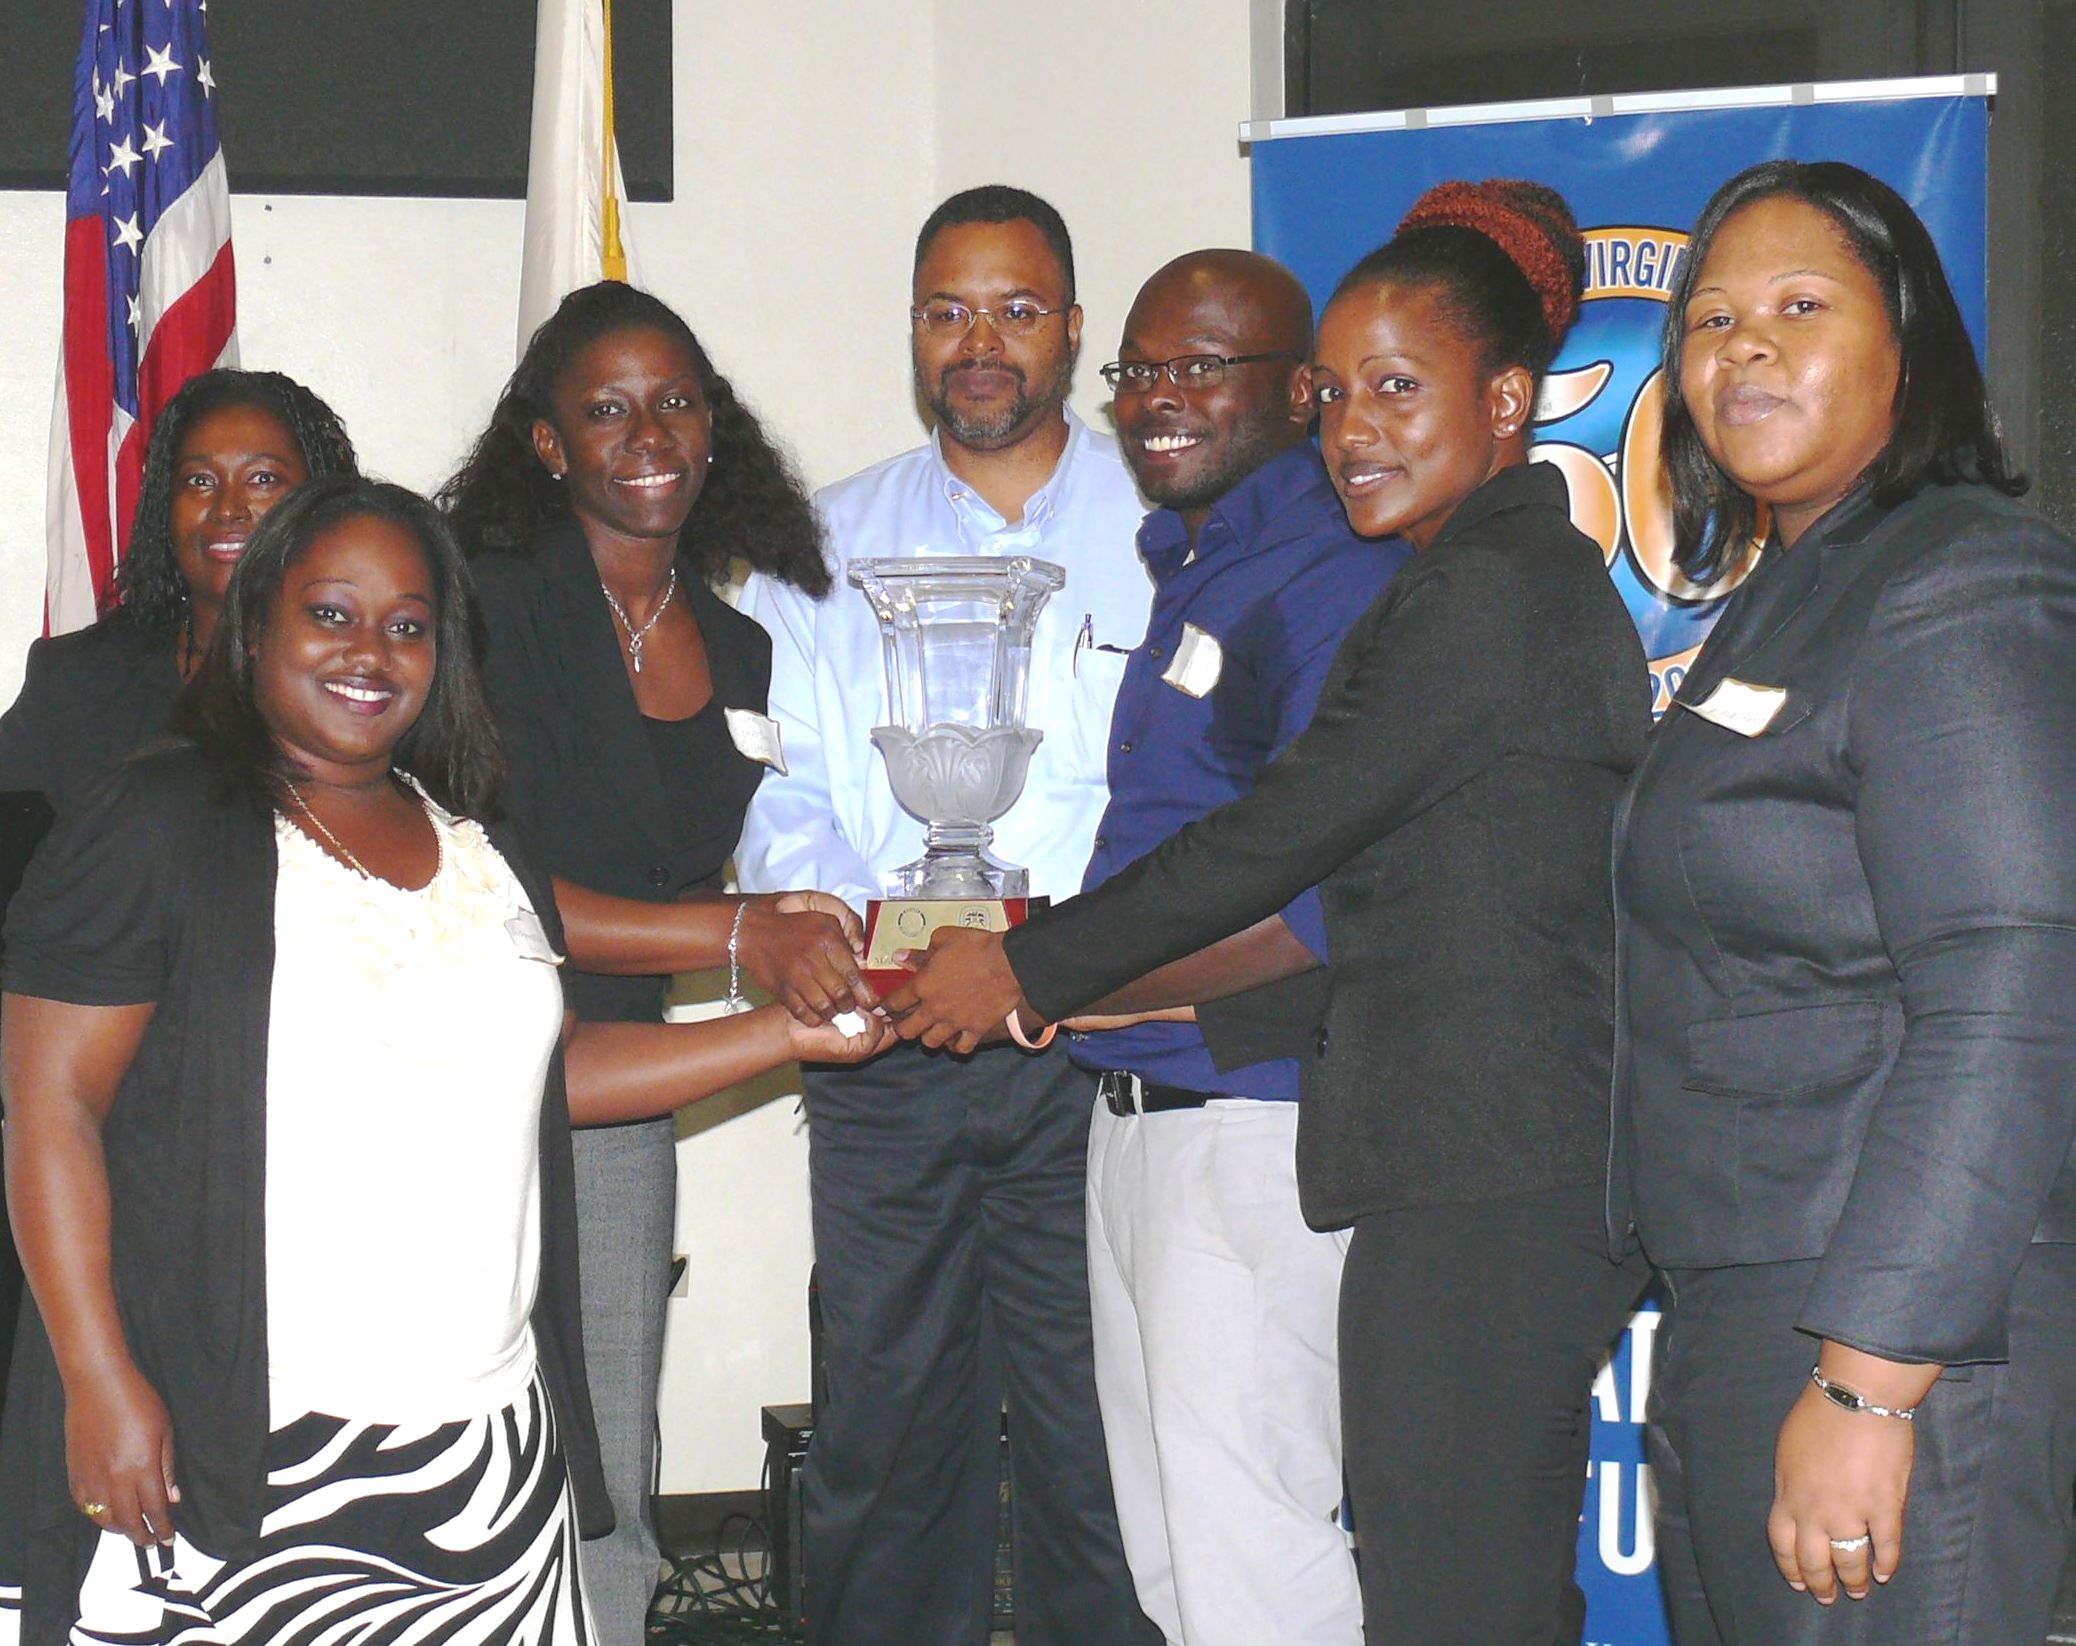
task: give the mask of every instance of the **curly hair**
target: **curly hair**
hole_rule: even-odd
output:
[[[432,572],[435,596],[435,672],[423,708],[395,745],[392,763],[414,775],[438,803],[455,814],[488,821],[496,818],[508,774],[503,745],[480,673],[481,620],[464,554],[446,518],[425,497],[393,483],[342,475],[308,482],[268,512],[252,535],[233,578],[209,652],[176,703],[172,728],[201,747],[224,803],[241,798],[263,810],[281,801],[285,785],[306,775],[287,762],[257,699],[255,655],[276,612],[288,573],[323,532],[347,520],[377,519],[401,526],[419,542]]]
[[[202,418],[229,407],[253,407],[277,416],[295,439],[310,479],[358,473],[355,450],[339,418],[328,404],[308,388],[281,373],[218,368],[192,377],[166,404],[151,432],[127,549],[102,599],[102,615],[171,642],[188,617],[189,593],[177,565],[171,530],[171,504],[177,460],[190,429]]]
[[[1585,246],[1569,206],[1555,189],[1525,179],[1494,179],[1481,182],[1449,181],[1426,191],[1405,215],[1392,239],[1363,258],[1344,277],[1333,295],[1388,282],[1433,287],[1457,326],[1482,345],[1481,368],[1489,372],[1514,363],[1526,366],[1539,383],[1578,313],[1584,284]]]
[[[1748,544],[1758,529],[1758,504],[1723,471],[1703,444],[1684,396],[1681,375],[1687,309],[1715,240],[1729,218],[1745,207],[1775,197],[1797,201],[1823,213],[1880,289],[1900,360],[1892,433],[1882,453],[1862,476],[1877,503],[1891,507],[1926,486],[1973,479],[2009,495],[2023,494],[2030,482],[2010,464],[1975,351],[1931,235],[1908,203],[1890,186],[1849,163],[1774,160],[1748,168],[1717,189],[1697,222],[1666,310],[1661,352],[1664,405],[1663,454],[1674,497],[1675,563],[1690,580],[1704,585],[1724,573],[1732,545]]]
[[[557,380],[578,352],[609,334],[637,330],[659,332],[683,347],[692,361],[711,414],[713,462],[694,508],[681,534],[679,549],[702,575],[718,580],[735,560],[820,597],[832,587],[819,520],[794,468],[712,362],[686,322],[659,298],[619,282],[603,281],[570,293],[535,333],[497,401],[490,422],[461,466],[435,495],[469,552],[525,552],[542,529],[572,516],[566,487],[556,484],[535,455],[532,431],[537,420],[553,424],[552,394]]]

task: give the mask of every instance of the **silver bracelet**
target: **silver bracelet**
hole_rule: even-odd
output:
[[[1810,1375],[1811,1382],[1827,1399],[1844,1410],[1914,1423],[1918,1407],[1892,1407],[1874,1403],[1855,1391],[1833,1382],[1822,1373],[1820,1367],[1813,1366]]]
[[[727,996],[723,1003],[723,1012],[728,1015],[737,1015],[752,1010],[752,1004],[742,994],[739,954],[739,945],[741,928],[750,900],[746,897],[739,900],[733,918],[727,945],[729,976]]]

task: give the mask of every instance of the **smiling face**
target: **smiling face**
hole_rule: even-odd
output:
[[[1825,212],[1791,197],[1771,197],[1745,206],[1723,222],[1706,256],[1684,314],[1680,390],[1702,444],[1734,484],[1770,508],[1787,544],[1844,496],[1886,448],[1893,431],[1901,360],[1881,287]]]
[[[1076,305],[1043,317],[1027,336],[1005,335],[979,314],[965,332],[942,335],[912,327],[914,373],[918,391],[934,414],[946,438],[975,452],[1013,448],[1056,421],[1066,396],[1081,332],[1081,309]],[[1019,218],[1008,222],[956,224],[936,233],[917,268],[912,296],[916,308],[941,300],[995,312],[1013,299],[1022,298],[1048,310],[1067,305],[1066,273],[1038,226]]]
[[[534,423],[534,447],[541,464],[567,484],[572,511],[594,548],[619,543],[677,539],[704,485],[713,446],[712,418],[696,363],[681,339],[645,326],[610,332],[578,350],[557,377],[550,396],[552,419]]]
[[[360,784],[389,771],[396,746],[417,720],[431,690],[437,662],[435,578],[425,550],[410,528],[377,516],[339,520],[316,535],[285,573],[278,599],[254,647],[253,688],[261,715],[288,756],[320,783]]]
[[[1210,259],[1179,261],[1146,283],[1128,315],[1119,351],[1121,362],[1158,363],[1188,355],[1225,357],[1289,351],[1289,356],[1222,368],[1213,385],[1177,384],[1164,372],[1145,393],[1117,393],[1113,411],[1125,458],[1143,495],[1152,503],[1178,510],[1194,532],[1224,494],[1268,460],[1300,440],[1312,414],[1310,374],[1303,362],[1307,318],[1268,270],[1249,269],[1234,257],[1231,270]]]
[[[308,479],[307,464],[294,434],[277,414],[261,405],[237,403],[219,407],[198,417],[184,434],[173,461],[169,520],[175,563],[193,606],[212,623],[221,606],[230,577],[257,523],[271,507]]]
[[[1323,455],[1352,527],[1364,537],[1400,535],[1425,550],[1463,499],[1500,469],[1526,459],[1525,433],[1534,395],[1533,376],[1521,365],[1486,370],[1479,341],[1465,335],[1432,285],[1372,284],[1347,290],[1330,304],[1320,326],[1314,374]]]

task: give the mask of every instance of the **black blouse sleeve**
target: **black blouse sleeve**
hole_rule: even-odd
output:
[[[52,785],[53,705],[53,662],[50,642],[46,639],[30,644],[23,686],[13,705],[0,718],[0,791],[34,790],[47,792]]]
[[[39,847],[6,916],[4,965],[0,978],[7,992],[83,1005],[112,1006],[154,1002],[160,997],[171,964],[173,918],[170,879],[178,853],[170,841],[164,808],[154,803],[147,763],[122,766],[88,788]]]

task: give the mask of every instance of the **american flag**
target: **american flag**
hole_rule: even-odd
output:
[[[235,293],[228,190],[217,134],[214,81],[205,34],[206,0],[88,0],[75,82],[65,245],[63,341],[53,421],[47,518],[46,624],[54,634],[91,623],[127,538],[151,427],[167,399],[190,377],[217,364],[236,364]]]

